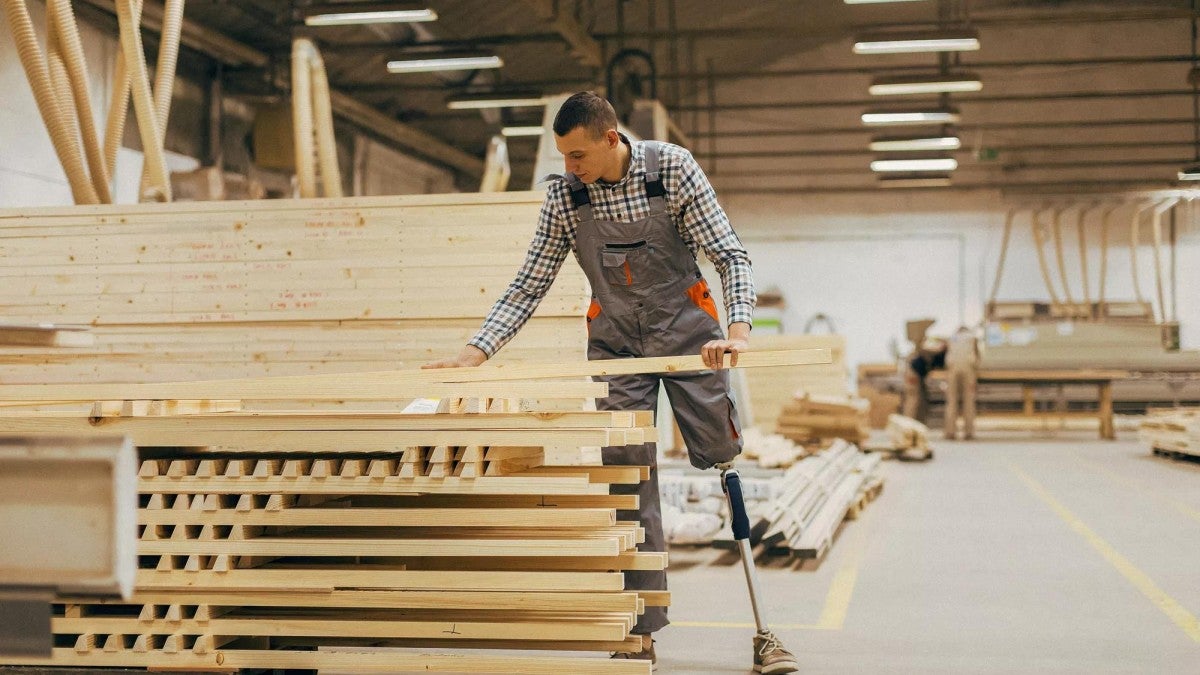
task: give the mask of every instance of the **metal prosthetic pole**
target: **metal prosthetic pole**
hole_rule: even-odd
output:
[[[732,466],[731,462],[715,465],[721,472],[722,487],[729,504],[733,536],[737,543],[746,578],[757,629],[760,633],[769,631],[763,610],[760,604],[760,589],[750,541],[750,526],[743,496],[739,473]]]

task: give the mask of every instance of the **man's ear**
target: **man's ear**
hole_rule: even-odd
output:
[[[620,137],[618,133],[615,129],[609,129],[606,133],[605,137],[610,149],[616,148],[620,141]]]

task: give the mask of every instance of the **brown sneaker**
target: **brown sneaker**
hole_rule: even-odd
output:
[[[798,672],[798,664],[795,656],[783,647],[777,638],[768,629],[757,633],[753,640],[754,646],[754,671],[769,675]]]
[[[645,647],[645,641],[643,641],[643,649],[639,652],[634,653],[618,652],[611,654],[610,658],[615,659],[649,660],[651,663],[651,671],[657,670],[657,665],[653,639],[651,639],[649,645]],[[777,671],[780,672],[789,672],[787,671]]]

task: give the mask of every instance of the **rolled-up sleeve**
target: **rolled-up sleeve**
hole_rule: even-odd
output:
[[[728,217],[718,201],[716,193],[704,172],[691,154],[686,152],[681,159],[678,188],[673,205],[682,221],[682,236],[695,242],[715,266],[721,278],[724,299],[729,323],[745,322],[751,325],[756,299],[751,263],[747,252],[734,231]]]
[[[552,189],[541,208],[537,230],[530,244],[524,263],[504,293],[493,306],[478,332],[468,343],[482,350],[490,357],[515,336],[528,320],[550,288],[570,249],[570,245],[566,234],[566,214],[554,198]]]

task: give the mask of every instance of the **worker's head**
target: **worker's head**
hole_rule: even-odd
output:
[[[618,148],[621,142],[617,129],[618,122],[615,111],[608,101],[593,92],[579,92],[568,98],[563,104],[556,115],[553,125],[557,149],[564,155],[566,171],[574,174],[583,182],[589,184],[598,180],[602,175],[620,172],[622,159]]]

